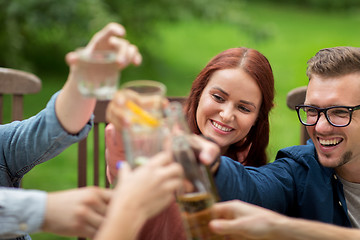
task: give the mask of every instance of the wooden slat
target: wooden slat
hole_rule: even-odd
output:
[[[12,98],[12,121],[18,120],[22,120],[23,118],[23,95],[15,94],[14,94]]]
[[[295,106],[298,105],[303,104],[306,96],[306,92],[307,86],[303,86],[294,89],[288,92],[287,97],[287,105],[290,109],[295,110]]]
[[[95,122],[93,131],[95,132],[93,134],[94,140],[93,144],[94,152],[93,158],[94,162],[94,184],[95,186],[99,186],[99,173],[100,175],[99,166],[99,128],[99,124]]]
[[[300,123],[301,124],[300,129],[301,127],[300,132],[300,144],[302,145],[306,145],[307,140],[311,138],[310,137],[307,131],[305,126]]]
[[[300,105],[304,103],[306,95],[307,86],[303,86],[294,89],[288,92],[287,97],[287,105],[290,109],[295,110],[295,106],[298,105]],[[300,123],[300,144],[305,145],[307,140],[310,138],[308,134],[305,126]]]
[[[4,123],[3,122],[3,96],[4,95],[0,94],[0,124]]]
[[[1,96],[0,103],[0,123],[3,123],[3,113],[4,109],[10,106],[4,106],[3,95],[6,94],[11,95],[12,104],[11,105],[11,121],[23,119],[23,97],[25,94],[36,93],[41,90],[41,80],[34,74],[14,69],[0,67],[0,92]]]
[[[97,123],[106,123],[106,110],[107,106],[110,101],[109,100],[106,100],[102,101],[97,101],[94,111],[94,115],[95,117],[94,122]]]
[[[18,70],[6,68],[0,68],[0,93],[5,94],[25,94],[36,93],[40,91],[41,89],[41,80],[35,75],[34,74]]]
[[[78,143],[78,187],[82,187],[87,186],[87,138],[85,138]]]

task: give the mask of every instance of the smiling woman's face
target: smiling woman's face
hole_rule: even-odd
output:
[[[204,89],[201,95],[196,113],[196,120],[200,130],[203,135],[212,139],[219,144],[223,152],[231,145],[243,139],[247,136],[251,128],[255,124],[262,102],[262,95],[259,87],[254,79],[250,77],[247,73],[240,69],[225,69],[214,72],[207,85]]]

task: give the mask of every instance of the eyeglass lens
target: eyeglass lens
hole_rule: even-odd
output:
[[[341,107],[334,107],[336,108],[331,108],[324,111],[327,116],[327,120],[334,125],[341,126],[349,124],[351,113],[347,108]],[[301,107],[299,110],[299,114],[300,118],[303,123],[311,125],[311,124],[315,124],[320,116],[319,111],[322,111],[315,108],[309,107]]]

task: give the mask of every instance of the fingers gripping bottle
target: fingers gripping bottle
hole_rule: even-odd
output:
[[[182,105],[177,102],[171,102],[166,112],[168,125],[170,130],[172,148],[174,159],[183,166],[185,177],[183,187],[183,189],[176,194],[176,199],[181,211],[182,217],[187,233],[189,240],[214,240],[227,239],[222,236],[214,234],[208,227],[210,220],[214,218],[214,214],[211,209],[213,205],[218,199],[217,193],[213,181],[212,176],[207,167],[199,162],[193,149],[190,144],[189,139],[190,132],[182,110]]]

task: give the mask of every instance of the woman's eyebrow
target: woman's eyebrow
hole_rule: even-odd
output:
[[[219,87],[213,87],[213,89],[215,89],[221,92],[227,96],[229,96],[229,94],[221,88]]]
[[[251,105],[252,106],[256,109],[256,105],[252,102],[251,102],[244,100],[240,100],[239,102],[247,105]]]

